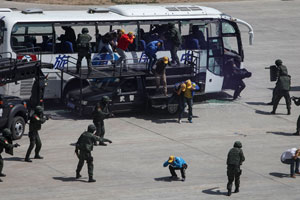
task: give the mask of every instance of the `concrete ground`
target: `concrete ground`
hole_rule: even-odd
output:
[[[265,104],[270,101],[274,82],[269,82],[269,71],[264,68],[274,64],[275,59],[281,58],[292,76],[292,88],[291,95],[300,96],[300,83],[299,58],[300,46],[299,39],[300,25],[299,0],[290,1],[270,0],[258,0],[254,1],[205,3],[200,4],[216,8],[226,13],[246,21],[252,25],[255,31],[255,39],[253,47],[247,44],[248,38],[246,30],[242,29],[244,42],[245,60],[245,66],[254,74],[251,78],[245,80],[247,86],[240,99],[233,102],[225,99],[221,100],[209,100],[194,106],[194,113],[195,117],[192,124],[186,123],[187,119],[181,124],[176,123],[176,116],[171,116],[159,113],[147,116],[142,114],[130,114],[106,120],[106,137],[114,141],[106,147],[95,147],[93,152],[94,160],[94,172],[97,183],[87,183],[87,170],[85,165],[82,172],[83,178],[75,180],[75,171],[78,160],[74,154],[74,148],[73,144],[91,121],[87,119],[81,120],[61,110],[47,111],[53,117],[43,127],[40,133],[43,144],[41,153],[45,160],[34,160],[31,164],[23,161],[29,142],[26,136],[17,142],[21,144],[20,148],[16,149],[13,158],[3,152],[5,159],[3,172],[7,174],[0,186],[0,199],[19,200],[87,199],[124,199],[128,200],[149,199],[228,199],[226,192],[226,158],[228,151],[236,140],[240,140],[243,144],[243,148],[246,160],[242,166],[243,172],[241,179],[240,193],[231,195],[230,199],[270,199],[274,200],[291,199],[299,199],[300,193],[298,189],[300,182],[300,175],[295,179],[289,178],[289,166],[280,163],[280,156],[283,151],[292,147],[299,147],[300,137],[290,135],[295,131],[300,108],[292,104],[292,115],[286,115],[286,109],[282,100],[277,110],[278,115],[270,115],[271,107]],[[169,172],[168,168],[163,168],[162,164],[171,155],[182,156],[188,162],[187,177],[185,182],[168,180]],[[1,7],[10,3],[15,3],[0,1]],[[232,90],[227,93],[232,94]]]

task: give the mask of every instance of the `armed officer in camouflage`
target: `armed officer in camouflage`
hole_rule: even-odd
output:
[[[111,141],[104,138],[101,138],[93,134],[97,128],[92,124],[88,126],[88,130],[82,133],[77,142],[75,152],[79,160],[76,171],[76,179],[80,178],[81,177],[80,172],[84,164],[85,159],[87,161],[89,180],[87,181],[91,182],[95,182],[96,181],[93,177],[93,158],[91,154],[91,152],[93,149],[93,145],[96,141],[103,142],[110,142],[111,144]]]
[[[80,68],[81,70],[81,63],[83,58],[85,57],[87,61],[88,68],[89,74],[91,71],[91,45],[90,40],[91,42],[92,38],[88,33],[89,32],[87,28],[83,28],[82,30],[82,34],[78,34],[77,42],[78,54],[78,58],[76,68],[77,68],[76,72],[78,75]]]
[[[104,119],[109,118],[107,117],[111,117],[114,115],[110,112],[109,107],[109,102],[111,101],[109,97],[107,96],[103,96],[101,100],[95,107],[92,113],[93,118],[93,122],[96,128],[96,133],[94,134],[102,138],[103,138],[105,133]],[[106,144],[105,143],[100,141],[100,145],[106,146]],[[94,144],[97,145],[97,143]]]
[[[39,135],[38,131],[41,130],[41,127],[43,123],[45,123],[46,120],[48,120],[48,117],[44,115],[43,110],[44,112],[43,107],[39,106],[36,106],[35,111],[31,117],[30,116],[29,131],[28,135],[30,140],[30,144],[26,154],[25,161],[28,162],[32,162],[32,159],[31,161],[30,156],[31,152],[35,145],[36,145],[35,152],[35,159],[44,159],[39,154],[42,144]]]
[[[232,185],[233,181],[235,181],[235,191],[233,192],[237,193],[239,192],[240,180],[240,176],[242,172],[241,168],[240,170],[240,166],[245,160],[245,158],[242,149],[242,145],[240,141],[236,141],[234,144],[234,146],[229,152],[227,158],[227,173],[228,179],[227,188],[228,192],[227,195],[229,196],[231,195]]]
[[[287,67],[283,65],[282,66],[282,61],[279,59],[275,61],[276,66],[278,67],[277,78],[276,87],[276,91],[274,95],[273,109],[271,113],[271,114],[275,114],[276,112],[277,107],[281,98],[284,97],[286,102],[287,112],[288,115],[292,114],[291,113],[291,103],[290,96],[289,92],[291,83],[291,79],[290,75],[288,75]]]
[[[6,175],[2,173],[3,167],[3,159],[1,155],[1,154],[5,148],[5,152],[11,155],[13,155],[13,148],[16,147],[20,146],[20,145],[16,143],[17,144],[12,144],[12,135],[10,129],[7,128],[2,131],[2,136],[0,136],[0,177],[5,177]],[[1,178],[0,181],[1,182],[2,182]]]

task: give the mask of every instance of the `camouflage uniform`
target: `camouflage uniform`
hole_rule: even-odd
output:
[[[93,118],[93,122],[96,128],[96,133],[94,134],[100,137],[103,138],[105,133],[104,119],[105,119],[112,115],[111,114],[109,110],[109,105],[108,105],[110,100],[109,97],[106,96],[102,97],[101,102],[96,105],[94,110],[92,114]],[[100,145],[102,145],[106,146],[106,144],[102,142],[100,142]]]
[[[288,115],[290,115],[291,105],[290,95],[289,93],[291,82],[291,78],[288,74],[288,72],[286,66],[282,65],[282,61],[280,60],[276,60],[276,62],[275,62],[278,68],[278,78],[276,84],[276,93],[274,99],[273,109],[271,113],[271,114],[275,114],[277,107],[281,98],[284,97],[286,102],[287,112]]]
[[[245,162],[245,158],[242,150],[242,146],[241,142],[237,141],[234,143],[234,147],[229,151],[227,158],[227,171],[228,181],[227,185],[228,195],[229,197],[231,194],[232,184],[234,180],[235,182],[235,191],[236,193],[239,192],[240,180],[240,176],[242,172],[241,168],[240,170],[240,164],[241,166],[244,160]]]
[[[31,117],[30,118],[29,131],[28,135],[30,140],[30,144],[26,154],[25,161],[28,162],[32,162],[29,157],[30,157],[31,152],[35,145],[36,145],[35,152],[35,159],[40,159],[44,158],[39,155],[39,154],[42,144],[39,135],[38,130],[42,129],[41,128],[41,125],[47,120],[47,116],[46,118],[43,113],[43,109],[41,106],[37,106],[35,109],[35,111]]]
[[[6,175],[2,173],[3,167],[3,159],[1,155],[1,154],[5,148],[5,152],[11,155],[13,155],[13,148],[20,146],[17,144],[12,144],[12,138],[11,131],[7,128],[2,131],[2,136],[0,136],[0,177],[5,177]],[[1,178],[0,181],[1,182],[2,182]]]
[[[101,142],[105,142],[107,141],[111,143],[111,141],[104,138],[101,138],[93,134],[97,128],[93,125],[88,125],[88,130],[82,133],[77,142],[76,145],[75,153],[76,153],[79,159],[79,160],[76,171],[76,178],[80,178],[81,177],[80,172],[84,164],[85,159],[87,162],[88,168],[89,182],[96,182],[93,178],[93,158],[91,154],[91,152],[93,149],[93,144],[97,141]]]
[[[90,68],[91,62],[91,46],[90,42],[92,39],[92,37],[87,33],[89,32],[87,28],[83,28],[82,30],[82,34],[79,34],[78,37],[77,42],[78,54],[78,58],[76,68],[77,68],[76,73],[79,73],[79,69],[81,68],[81,64],[82,60],[84,57],[86,58],[89,72],[91,71],[91,66]]]
[[[181,35],[179,31],[175,26],[176,25],[172,23],[168,23],[168,28],[164,35],[170,43],[171,45],[170,51],[171,55],[171,59],[172,59],[171,63],[175,63],[175,61],[178,66],[180,63],[177,53],[178,49],[179,49],[182,42]]]

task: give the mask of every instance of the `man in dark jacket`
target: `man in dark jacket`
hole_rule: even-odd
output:
[[[92,37],[87,33],[89,32],[87,28],[83,28],[82,30],[82,34],[79,34],[77,39],[78,57],[77,63],[76,65],[76,69],[77,67],[76,73],[79,73],[79,69],[81,68],[81,63],[83,58],[85,57],[87,61],[88,69],[89,73],[90,73],[92,69],[91,68],[91,46],[90,42],[92,39]]]
[[[117,32],[115,31],[114,31],[106,33],[104,36],[103,35],[99,43],[98,49],[100,54],[103,50],[104,47],[107,50],[111,57],[111,63],[114,64],[115,58],[114,60],[114,55],[113,48],[115,48],[117,44],[116,45],[117,36]]]
[[[228,181],[227,185],[228,195],[229,197],[231,195],[232,185],[233,181],[235,181],[235,193],[237,193],[239,192],[240,180],[240,176],[242,172],[241,168],[240,170],[240,166],[245,160],[245,158],[242,149],[242,145],[240,141],[236,141],[234,144],[234,146],[229,152],[227,158],[227,171]]]
[[[95,133],[96,127],[92,124],[88,126],[88,130],[82,133],[78,140],[76,144],[75,152],[79,160],[76,171],[76,179],[77,179],[81,177],[80,172],[84,164],[85,159],[87,161],[89,180],[87,181],[92,182],[96,182],[96,181],[93,177],[93,158],[91,154],[91,152],[93,149],[93,144],[97,141],[101,142],[105,142],[107,141],[111,143],[111,141],[104,138],[101,138],[93,134]]]
[[[286,66],[282,65],[282,61],[279,59],[275,61],[276,66],[278,67],[276,87],[276,93],[274,99],[273,109],[271,113],[271,114],[275,114],[276,112],[277,107],[281,98],[284,97],[286,102],[287,112],[288,115],[292,114],[291,113],[291,103],[290,96],[289,92],[291,83],[291,78],[289,74],[288,76],[288,72]]]
[[[103,96],[101,100],[95,107],[92,113],[93,118],[93,122],[96,128],[96,131],[95,135],[100,136],[98,137],[103,138],[105,133],[104,119],[105,119],[114,115],[109,111],[109,104],[110,100],[108,96]],[[106,144],[105,143],[100,141],[100,145],[106,146]],[[96,141],[94,144],[97,145]]]
[[[35,109],[35,111],[31,117],[30,116],[29,131],[28,135],[30,140],[30,144],[27,151],[25,159],[26,162],[31,162],[33,161],[29,158],[32,150],[36,144],[35,153],[35,159],[44,159],[39,154],[42,144],[39,135],[38,131],[41,130],[41,125],[49,118],[45,116],[44,117],[43,109],[41,106],[37,106]]]
[[[10,129],[7,128],[2,131],[2,136],[0,136],[0,177],[5,177],[6,175],[2,173],[3,167],[3,159],[1,155],[1,154],[5,148],[5,152],[11,155],[13,155],[13,148],[16,147],[20,146],[20,145],[16,143],[17,144],[12,144],[12,135]],[[0,181],[1,182],[2,182],[1,178]]]
[[[167,89],[166,72],[166,68],[168,64],[170,66],[169,58],[165,56],[165,57],[160,58],[156,63],[155,73],[156,83],[156,92],[158,92],[161,81],[163,85],[164,95],[167,96]]]
[[[174,64],[180,65],[180,62],[178,57],[177,52],[182,42],[182,40],[181,35],[179,31],[175,26],[176,25],[172,23],[168,23],[168,27],[167,30],[164,35],[169,42],[171,43],[171,50],[170,48],[171,58],[172,59],[171,63]]]

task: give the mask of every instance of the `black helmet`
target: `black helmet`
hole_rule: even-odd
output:
[[[88,33],[89,32],[88,28],[82,28],[82,33],[85,34],[83,33]]]
[[[95,132],[96,128],[93,124],[90,124],[88,127],[88,132],[93,133]]]
[[[43,113],[44,110],[42,106],[36,106],[35,111],[35,113],[39,114]]]
[[[111,101],[109,97],[107,96],[103,96],[101,100],[102,103],[107,103]]]
[[[235,141],[234,146],[234,147],[238,148],[242,148],[242,143],[239,141]]]
[[[282,63],[282,60],[278,59],[275,61],[275,63],[277,66],[282,65],[283,61]]]
[[[11,133],[10,129],[6,128],[2,131],[2,135],[5,137],[11,137]]]

